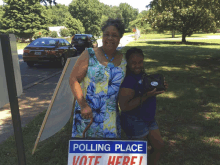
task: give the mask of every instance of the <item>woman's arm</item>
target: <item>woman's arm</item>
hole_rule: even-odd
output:
[[[88,51],[84,51],[79,57],[76,62],[74,66],[70,75],[69,82],[72,92],[79,105],[81,108],[81,113],[82,117],[87,118],[91,118],[92,116],[92,111],[88,104],[87,103],[85,98],[84,98],[82,90],[80,84],[79,84],[83,79],[86,75],[88,67],[89,57]]]
[[[141,105],[141,103],[145,101],[150,97],[155,96],[159,94],[164,93],[164,91],[156,91],[156,89],[153,90],[144,94],[143,96],[134,97],[135,95],[135,91],[133,89],[127,88],[121,88],[119,92],[119,105],[121,110],[124,111],[130,111],[134,109],[140,105]]]

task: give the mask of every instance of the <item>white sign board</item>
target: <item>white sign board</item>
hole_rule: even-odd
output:
[[[69,165],[146,165],[147,163],[147,142],[145,141],[127,141],[111,140],[113,141],[105,140],[70,140],[69,143],[68,164]]]
[[[50,112],[48,118],[44,127],[44,129],[40,138],[40,141],[42,141],[53,135],[65,126],[65,125],[69,120],[70,119],[73,107],[74,96],[70,87],[69,82],[70,75],[75,64],[78,58],[78,56],[76,57],[72,57],[67,60],[66,64],[56,88],[54,95],[50,104],[48,108],[49,112]]]
[[[12,56],[13,66],[14,70],[15,78],[17,93],[17,97],[19,97],[22,93],[23,91],[21,77],[20,68],[17,51],[16,39],[14,34],[11,34],[9,35],[10,39],[11,50]],[[3,56],[2,48],[1,43],[3,42],[5,42],[0,40],[0,108],[4,106],[5,104],[9,103],[8,92],[6,78],[4,65]]]
[[[34,153],[36,148],[39,141],[42,141],[50,137],[62,129],[69,120],[71,116],[73,108],[74,100],[74,96],[70,87],[69,82],[70,75],[75,64],[78,58],[78,56],[76,57],[72,57],[67,59],[66,63],[53,95],[52,99],[45,116],[36,140],[35,145],[33,149],[32,154]]]

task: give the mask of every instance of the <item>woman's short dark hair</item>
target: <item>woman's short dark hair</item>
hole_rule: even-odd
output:
[[[102,28],[102,32],[104,32],[105,29],[109,26],[115,26],[117,29],[120,35],[120,37],[123,37],[123,35],[125,31],[125,27],[121,19],[113,19],[111,18],[107,20]]]

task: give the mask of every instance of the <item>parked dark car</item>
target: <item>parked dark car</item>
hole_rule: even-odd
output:
[[[72,39],[72,40],[71,44],[74,45],[74,46],[77,50],[78,51],[82,52],[83,51],[87,48],[93,47],[92,48],[98,47],[98,45],[97,41],[92,34],[75,34],[75,35]]]
[[[23,61],[26,62],[29,67],[31,67],[36,63],[41,63],[45,61],[57,62],[59,65],[59,66],[63,67],[64,66],[67,59],[67,58],[77,56],[77,51],[75,47],[70,44],[67,40],[60,38],[38,38],[25,47],[23,53]]]

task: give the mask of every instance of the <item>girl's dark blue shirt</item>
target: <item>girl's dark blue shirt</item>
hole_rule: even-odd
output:
[[[121,112],[121,115],[131,116],[135,116],[140,119],[147,122],[153,120],[155,116],[156,110],[156,98],[157,97],[153,96],[149,98],[142,103],[142,106],[139,106],[132,110],[131,111]],[[138,75],[132,73],[128,75],[127,74],[123,81],[120,88],[129,88],[134,90],[135,92],[135,97],[141,96],[141,92],[143,91],[143,85],[141,80],[142,76],[142,74],[138,74]]]

